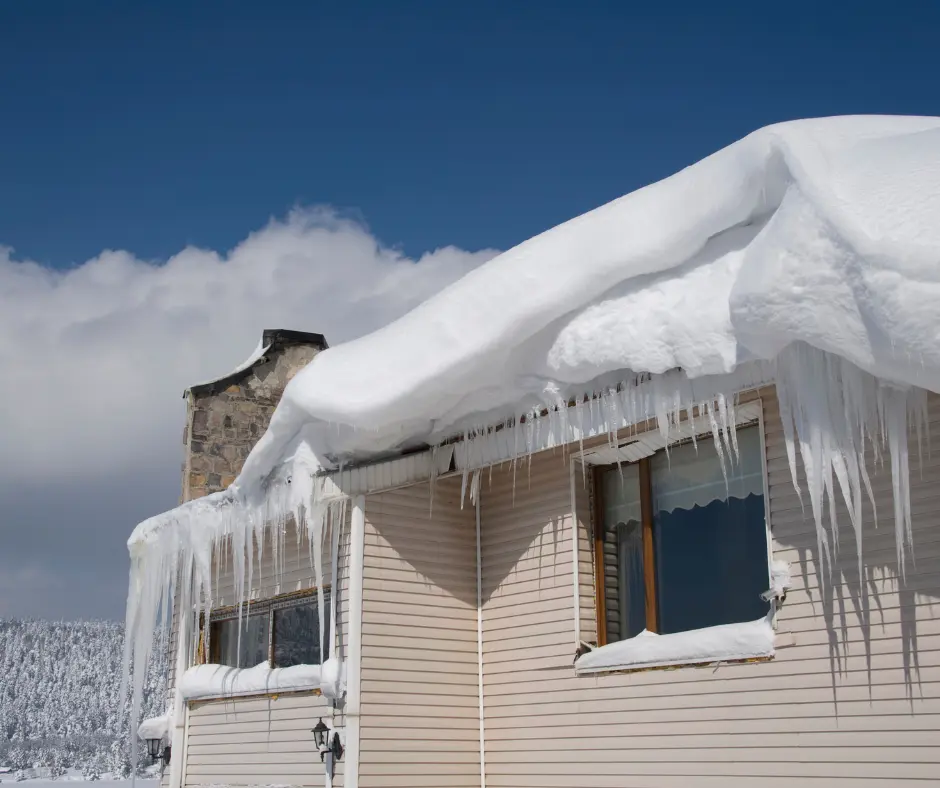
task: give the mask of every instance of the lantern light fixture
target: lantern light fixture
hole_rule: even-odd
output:
[[[161,752],[161,746],[163,742],[163,738],[147,738],[147,743],[148,755],[153,761],[162,760],[164,768],[170,763],[171,749],[169,745],[163,747]]]
[[[321,717],[317,724],[312,730],[314,736],[314,740],[321,757],[321,761],[324,761],[327,753],[331,753],[334,761],[341,760],[344,750],[338,733],[327,726]]]

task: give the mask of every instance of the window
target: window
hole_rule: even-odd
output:
[[[599,645],[630,638],[646,631],[668,634],[724,624],[753,621],[767,614],[770,605],[760,597],[768,585],[768,549],[764,507],[762,449],[759,426],[754,425],[737,430],[738,456],[724,458],[724,471],[713,441],[709,438],[670,447],[632,464],[597,467],[595,481],[599,499],[595,537]]]
[[[273,667],[288,667],[300,664],[321,664],[329,655],[329,644],[325,638],[323,645],[325,654],[320,655],[320,620],[316,594],[307,593],[253,603],[245,607],[239,620],[237,607],[211,613],[208,649],[210,663],[242,668],[251,667],[267,662]],[[325,605],[329,605],[329,591],[325,591]]]

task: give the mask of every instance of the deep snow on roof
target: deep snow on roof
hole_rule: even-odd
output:
[[[289,386],[271,428],[246,463],[242,481],[264,477],[302,431],[320,460],[361,457],[410,442],[436,440],[469,423],[493,421],[589,384],[609,372],[660,372],[680,366],[690,377],[727,372],[747,358],[773,359],[786,345],[799,341],[840,356],[881,378],[940,390],[940,346],[935,305],[940,294],[940,118],[854,116],[795,121],[762,129],[676,174],[554,228],[498,256],[385,328],[320,354]]]

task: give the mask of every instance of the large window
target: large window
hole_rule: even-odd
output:
[[[317,598],[315,593],[269,600],[246,605],[240,620],[237,609],[228,609],[215,612],[211,615],[208,642],[208,662],[240,668],[252,667],[267,662],[273,667],[288,667],[300,664],[321,664],[329,655],[329,643],[324,638],[322,660],[320,650],[320,630]],[[325,603],[329,606],[329,591],[325,591]]]
[[[645,630],[665,634],[718,625],[756,620],[768,612],[768,604],[760,596],[768,588],[768,553],[759,426],[752,426],[737,430],[738,455],[719,457],[712,439],[677,445],[632,464],[598,467],[595,481],[599,496],[595,548],[600,645],[632,637]]]

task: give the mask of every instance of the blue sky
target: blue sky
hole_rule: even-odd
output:
[[[18,255],[60,267],[79,263],[107,248],[126,248],[145,259],[163,259],[190,243],[223,250],[295,204],[330,204],[362,218],[382,241],[414,255],[444,245],[506,248],[528,236],[669,173],[766,123],[803,116],[863,112],[940,114],[936,33],[940,28],[939,3],[789,5],[754,15],[754,4],[540,2],[200,3],[56,2],[23,0],[0,4],[0,244],[14,246]]]
[[[868,112],[940,115],[936,34],[940,29],[940,3],[785,5],[757,17],[754,3],[716,8],[714,3],[478,2],[171,2],[9,0],[0,3],[0,450],[0,615],[121,617],[127,580],[126,538],[136,522],[178,503],[184,387],[228,371],[248,355],[265,327],[322,331],[333,345],[391,321],[493,254],[580,213],[669,174],[767,123],[806,116]],[[328,206],[355,220],[339,223],[331,212],[291,211],[294,206]],[[16,248],[15,258],[62,269],[57,273],[11,262],[3,245]]]

